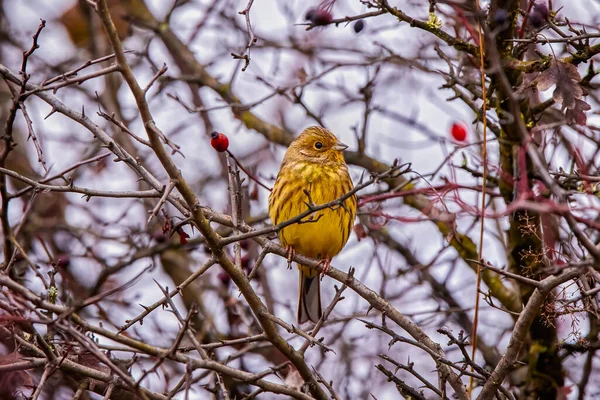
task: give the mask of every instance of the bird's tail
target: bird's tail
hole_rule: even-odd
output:
[[[318,271],[302,265],[299,265],[299,295],[298,302],[297,321],[299,325],[305,322],[310,321],[316,324],[322,315],[320,292],[320,279]]]

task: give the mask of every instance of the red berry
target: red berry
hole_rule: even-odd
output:
[[[325,25],[330,24],[333,19],[332,15],[327,10],[321,9],[310,9],[306,14],[305,19],[311,21],[312,24],[316,26]]]
[[[465,140],[467,136],[468,130],[465,124],[461,122],[454,122],[452,125],[451,130],[451,134],[454,139],[461,142]]]
[[[211,146],[216,150],[219,152],[223,152],[227,150],[228,149],[229,141],[226,135],[223,134],[215,131],[211,133]]]

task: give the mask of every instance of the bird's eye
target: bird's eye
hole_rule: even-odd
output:
[[[315,148],[317,149],[321,149],[323,146],[324,145],[320,142],[316,142],[314,145]]]

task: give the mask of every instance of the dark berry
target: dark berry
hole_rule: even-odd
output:
[[[365,25],[365,24],[364,20],[360,19],[354,23],[353,28],[355,32],[355,33],[359,33],[364,29]]]
[[[545,20],[548,19],[549,15],[549,10],[546,4],[544,3],[536,3],[534,6],[534,10],[539,13],[541,17]]]
[[[60,255],[59,255],[56,260],[56,265],[57,267],[68,268],[70,264],[70,258],[68,255],[64,254]]]
[[[530,13],[529,17],[529,21],[532,26],[536,28],[541,28],[544,24],[545,20],[541,17],[539,13],[538,13],[534,11]]]
[[[529,20],[532,26],[536,28],[541,28],[545,23],[549,16],[549,11],[547,5],[544,3],[538,3],[533,6],[533,10],[529,13]]]
[[[163,232],[162,231],[155,231],[152,235],[153,239],[158,243],[163,243],[165,242],[167,238]]]
[[[245,254],[243,257],[242,255],[241,262],[242,270],[249,274],[252,268],[251,261],[253,260]]]
[[[312,9],[307,12],[305,18],[310,21],[315,26],[325,25],[330,24],[333,19],[332,15],[326,10],[322,9]]]
[[[219,280],[224,286],[228,286],[230,282],[231,278],[230,277],[226,272],[222,271],[220,272],[219,272],[217,276]]]
[[[223,134],[215,131],[211,133],[211,146],[216,150],[220,152],[224,152],[228,149],[229,141],[226,135]]]
[[[498,25],[503,25],[507,22],[509,18],[509,14],[508,13],[505,9],[501,8],[496,11],[496,12],[493,19],[495,24]]]

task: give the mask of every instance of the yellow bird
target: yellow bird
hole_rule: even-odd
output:
[[[287,221],[308,210],[307,204],[321,205],[336,200],[352,190],[353,186],[342,152],[348,147],[341,142],[327,129],[315,126],[307,128],[292,142],[285,155],[272,192],[269,198],[269,212],[272,223],[277,224]],[[331,259],[339,253],[345,245],[351,233],[356,213],[357,197],[353,195],[344,201],[343,205],[338,205],[316,211],[301,221],[287,226],[279,231],[280,243],[287,248],[291,258],[295,252],[308,257],[321,259],[324,273],[330,266]],[[299,325],[310,320],[315,324],[322,316],[320,293],[320,281],[317,271],[306,266],[299,265],[299,293],[297,319]]]

